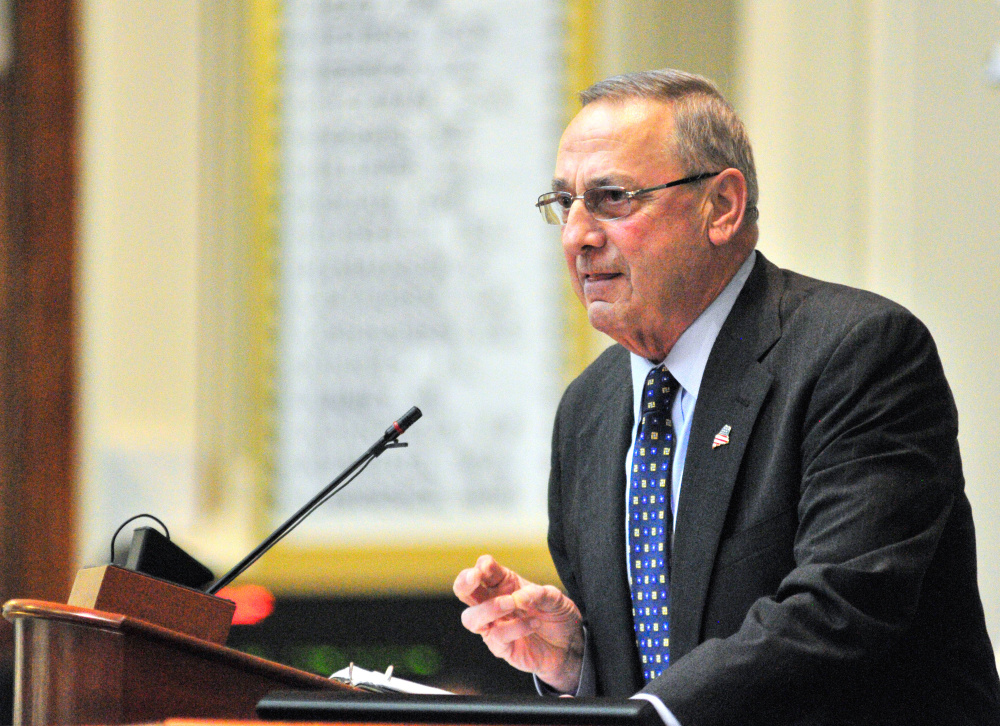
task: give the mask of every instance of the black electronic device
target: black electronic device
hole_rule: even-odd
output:
[[[264,720],[356,723],[443,724],[521,724],[538,726],[662,726],[662,721],[651,702],[640,699],[571,698],[544,698],[536,696],[483,696],[382,694],[332,691],[278,691],[267,695],[256,705],[257,715]]]
[[[214,580],[214,573],[158,531],[149,527],[141,527],[134,530],[123,568],[196,589],[201,589]]]

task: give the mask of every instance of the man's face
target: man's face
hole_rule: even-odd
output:
[[[652,360],[662,360],[675,341],[724,286],[707,232],[707,196],[701,183],[652,192],[635,199],[630,216],[606,222],[594,219],[581,200],[574,202],[561,235],[572,286],[586,309],[591,324],[637,354]],[[631,190],[663,184],[686,176],[688,172],[676,160],[672,145],[673,120],[670,105],[652,101],[638,100],[621,103],[598,101],[585,106],[565,130],[559,146],[553,188],[578,194],[597,186],[617,185]],[[692,173],[718,170],[692,169]]]

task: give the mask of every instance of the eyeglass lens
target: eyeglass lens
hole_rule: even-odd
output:
[[[582,196],[585,207],[597,220],[608,221],[627,216],[631,211],[632,199],[626,190],[620,187],[596,187],[587,190]],[[545,221],[551,224],[565,224],[573,201],[577,198],[567,192],[553,192],[540,196],[538,206]]]

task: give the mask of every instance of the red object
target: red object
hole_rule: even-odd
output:
[[[232,623],[234,625],[253,625],[261,622],[273,612],[275,600],[274,596],[264,586],[249,584],[244,585],[228,586],[218,592],[217,596],[235,602],[236,608]]]

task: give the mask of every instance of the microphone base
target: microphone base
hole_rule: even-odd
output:
[[[236,606],[233,602],[144,574],[110,565],[80,569],[77,575],[68,601],[69,605],[133,617],[168,629],[222,645],[226,643]]]

